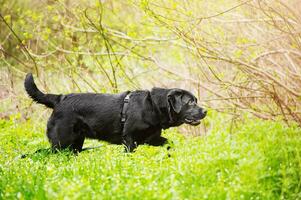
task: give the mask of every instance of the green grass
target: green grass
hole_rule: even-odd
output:
[[[301,199],[301,129],[295,126],[288,127],[280,122],[276,122],[247,119],[229,133],[228,125],[222,121],[220,115],[211,116],[208,121],[212,121],[213,128],[207,136],[200,137],[184,136],[180,134],[174,129],[165,132],[164,135],[173,141],[172,149],[168,151],[164,148],[160,147],[139,146],[136,152],[132,154],[123,153],[123,147],[96,141],[87,141],[84,146],[92,146],[102,144],[100,148],[84,152],[76,156],[68,152],[63,152],[56,154],[37,153],[24,159],[18,157],[23,153],[28,153],[49,146],[44,134],[45,123],[37,124],[33,121],[21,122],[17,119],[5,120],[0,121],[0,199],[124,199],[278,199]]]

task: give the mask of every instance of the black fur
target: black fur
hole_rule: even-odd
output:
[[[83,93],[62,95],[48,94],[42,93],[36,86],[33,79],[32,74],[27,74],[24,85],[27,92],[32,99],[38,103],[43,104],[50,108],[54,109],[48,121],[47,128],[47,135],[53,149],[60,149],[71,148],[72,151],[81,152],[85,137],[102,140],[115,144],[125,144],[127,151],[133,151],[137,145],[145,143],[156,146],[165,144],[167,139],[161,136],[161,130],[187,123],[193,125],[199,124],[199,121],[206,116],[206,111],[197,105],[197,99],[189,91],[178,89],[172,89],[154,88],[150,91],[144,90],[139,90],[131,92],[130,99],[126,113],[127,118],[123,129],[121,125],[121,113],[125,96],[129,93],[129,91],[118,94],[107,94]]]

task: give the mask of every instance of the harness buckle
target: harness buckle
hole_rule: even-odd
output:
[[[123,128],[123,126],[125,122],[127,117],[126,114],[127,109],[129,102],[130,97],[130,93],[128,93],[124,99],[123,102],[123,106],[121,114],[121,121],[120,119],[122,126],[122,130]]]
[[[124,99],[124,103],[129,103],[130,95],[128,94]]]

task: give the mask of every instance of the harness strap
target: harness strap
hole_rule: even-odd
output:
[[[122,130],[123,130],[126,119],[127,118],[126,113],[128,106],[130,98],[131,93],[128,93],[124,99],[123,102],[123,106],[121,114],[121,124]]]

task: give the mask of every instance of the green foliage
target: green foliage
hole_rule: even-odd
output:
[[[97,149],[83,152],[76,156],[67,151],[56,154],[50,154],[44,151],[34,154],[30,154],[26,159],[20,159],[21,154],[32,152],[40,148],[47,148],[48,144],[43,133],[44,125],[40,124],[32,125],[37,122],[28,121],[20,123],[17,115],[9,120],[0,120],[0,139],[1,143],[0,156],[0,199],[63,199],[67,198],[76,199],[228,199],[296,199],[301,198],[300,182],[301,178],[301,151],[300,128],[286,126],[280,122],[276,122],[247,119],[233,130],[231,135],[228,131],[229,126],[225,126],[225,121],[220,120],[224,117],[219,114],[214,117],[216,121],[212,122],[217,127],[223,127],[227,129],[213,128],[209,135],[201,137],[184,136],[173,130],[167,131],[163,134],[172,141],[172,148],[168,151],[163,147],[140,146],[134,154],[123,153],[123,146],[111,145],[101,142],[102,146]],[[87,141],[84,146],[96,146],[100,142],[94,141]]]
[[[283,9],[277,11],[277,2],[267,4],[267,11],[274,7],[276,11],[273,15],[266,15],[258,9],[257,1],[237,7],[242,2],[237,0],[199,1],[166,0],[86,1],[42,1],[0,0],[0,13],[3,19],[0,23],[0,84],[4,89],[0,91],[0,117],[8,117],[11,113],[22,112],[5,120],[0,120],[0,199],[186,199],[301,199],[301,142],[300,138],[301,130],[295,126],[288,127],[280,122],[262,121],[247,118],[242,122],[229,123],[222,114],[210,113],[203,122],[210,130],[208,135],[200,137],[184,136],[175,130],[171,130],[164,133],[172,142],[172,150],[159,147],[140,146],[134,154],[123,154],[123,147],[96,141],[86,141],[85,146],[96,146],[101,143],[103,147],[82,153],[76,156],[67,151],[52,155],[46,150],[20,159],[21,154],[34,152],[49,145],[44,135],[45,123],[40,122],[48,114],[40,106],[32,104],[28,97],[24,98],[23,79],[26,72],[34,72],[39,86],[44,92],[58,93],[81,92],[89,91],[110,93],[120,91],[154,86],[175,87],[179,86],[190,88],[192,92],[209,101],[208,106],[225,108],[231,102],[242,103],[242,108],[249,108],[271,114],[273,119],[280,119],[279,113],[284,107],[298,114],[300,97],[296,97],[298,101],[290,101],[287,93],[278,91],[269,82],[267,87],[257,80],[258,76],[257,70],[261,69],[286,86],[289,82],[293,83],[293,91],[297,90],[298,77],[295,72],[298,62],[300,47],[298,34],[292,33],[300,27],[292,15],[282,15]],[[281,110],[272,113],[278,101],[261,101],[252,96],[275,97],[268,92],[264,93],[268,87],[290,105],[280,106]],[[248,72],[255,61],[263,62],[266,57],[272,59],[265,62],[273,68],[259,68],[255,66],[256,73]],[[287,57],[283,59],[277,54],[270,58],[278,49],[295,50],[284,52]],[[220,104],[210,104],[210,99],[215,99],[215,92],[223,99]],[[289,30],[288,22],[295,24],[291,35],[282,35]],[[238,87],[250,89],[251,92],[239,92]],[[38,120],[24,120],[35,115],[39,115]],[[274,71],[274,62],[280,66],[279,71]],[[211,90],[206,91],[198,86],[205,86]],[[244,114],[235,109],[235,114]],[[280,15],[270,19],[276,13]],[[246,62],[248,67],[241,67]],[[285,76],[292,71],[292,76]],[[256,79],[249,78],[248,73]]]

